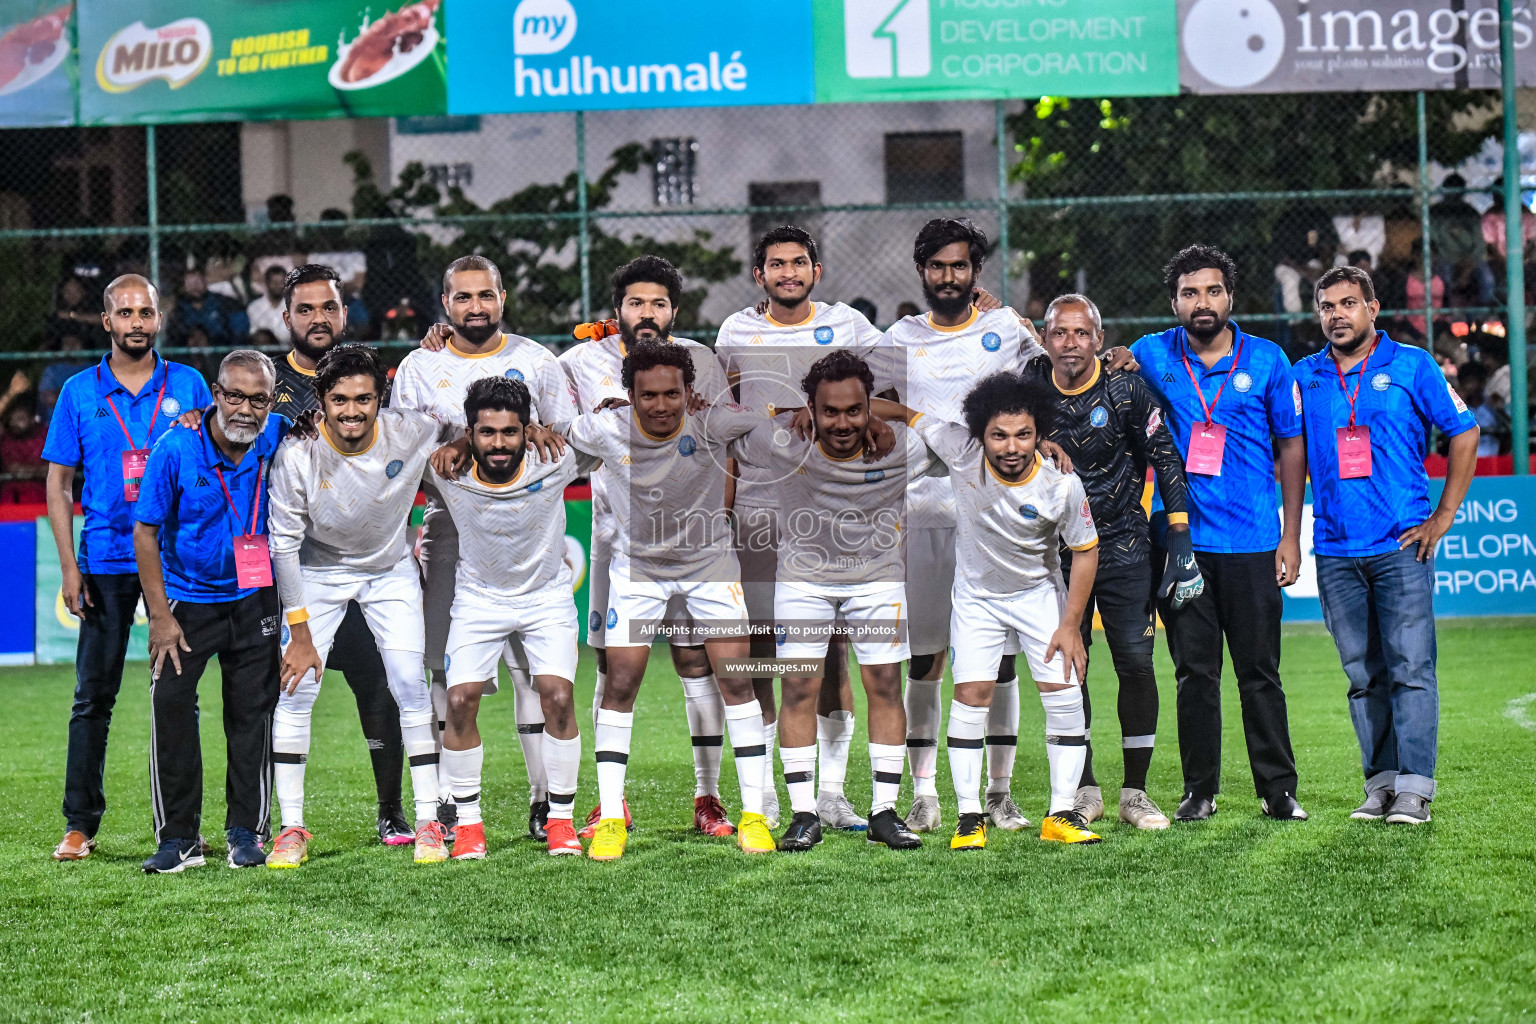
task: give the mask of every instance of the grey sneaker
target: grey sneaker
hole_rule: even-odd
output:
[[[1031,823],[1022,813],[1013,800],[1010,793],[988,793],[986,797],[986,814],[997,828],[1010,831],[1015,831],[1031,827]]]
[[[1099,786],[1083,786],[1077,790],[1074,802],[1073,810],[1082,817],[1085,824],[1103,818],[1104,808],[1101,790]]]
[[[1169,828],[1170,822],[1167,817],[1150,798],[1145,790],[1122,788],[1119,800],[1119,817],[1121,821],[1141,830],[1162,830]],[[1082,793],[1080,789],[1079,800]]]
[[[942,820],[937,796],[917,795],[913,799],[910,809],[905,819],[910,830],[918,833],[935,831],[940,827]]]
[[[774,786],[769,785],[764,787],[763,798],[763,813],[770,829],[778,829],[780,808],[777,791]]]
[[[1386,822],[1392,824],[1422,824],[1430,821],[1429,801],[1417,794],[1405,793],[1396,793],[1387,810],[1385,818]]]
[[[817,813],[824,828],[861,832],[868,830],[868,821],[857,813],[843,794],[819,794],[817,802]]]
[[[1365,802],[1351,813],[1350,818],[1357,820],[1380,820],[1386,815],[1388,806],[1392,803],[1395,794],[1389,789],[1379,789],[1367,794]]]

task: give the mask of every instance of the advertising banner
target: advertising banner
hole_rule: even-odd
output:
[[[574,0],[529,0],[490,4],[455,1],[448,5],[449,31],[455,39],[450,67],[450,113],[459,114],[809,103],[813,98],[810,40],[810,4],[804,0],[775,5],[722,5],[711,0]]]
[[[817,102],[842,102],[1030,98],[1046,95],[1069,96],[1170,95],[1179,91],[1174,0],[827,0],[813,4]]]
[[[247,3],[208,3],[195,0],[80,0],[80,120],[86,124],[443,114],[446,109],[446,46],[440,0],[423,0],[390,8],[387,0],[267,0]]]
[[[1179,0],[1180,80],[1186,91],[1201,93],[1275,93],[1500,88],[1499,0]],[[1513,34],[1518,85],[1536,85],[1536,26],[1528,0],[1515,0]]]
[[[1434,604],[1436,616],[1499,616],[1536,614],[1536,477],[1477,477],[1472,480],[1469,492],[1458,513],[1453,527],[1437,545],[1434,556],[1435,584]],[[1312,544],[1312,508],[1309,495],[1303,512],[1302,539],[1303,566],[1298,582],[1284,590],[1284,618],[1289,621],[1322,621]],[[1430,480],[1430,503],[1437,503],[1444,481]]]
[[[39,127],[75,124],[78,68],[74,55],[75,16],[73,3],[56,0],[0,0],[0,127]]]

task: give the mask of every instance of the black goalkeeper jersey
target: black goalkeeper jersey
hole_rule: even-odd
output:
[[[299,414],[319,408],[318,398],[313,389],[314,374],[297,369],[292,363],[290,354],[274,360],[276,371],[275,399],[272,412],[288,417],[292,422]]]
[[[1187,486],[1182,462],[1153,393],[1138,375],[1104,370],[1100,362],[1089,384],[1075,393],[1065,393],[1054,382],[1048,356],[1039,356],[1028,364],[1026,372],[1050,386],[1057,393],[1056,422],[1047,437],[1065,449],[1083,483],[1099,536],[1100,561],[1104,566],[1144,563],[1150,558],[1149,523],[1141,504],[1148,464],[1153,467],[1165,509],[1172,516],[1187,517]]]

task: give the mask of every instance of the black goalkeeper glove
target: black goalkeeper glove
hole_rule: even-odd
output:
[[[1158,598],[1168,598],[1172,593],[1172,606],[1176,611],[1203,593],[1205,584],[1192,549],[1192,538],[1189,530],[1175,530],[1170,528],[1167,532],[1166,541],[1168,552],[1167,564],[1158,589]]]

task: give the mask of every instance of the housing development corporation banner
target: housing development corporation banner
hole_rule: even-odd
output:
[[[440,1],[367,0],[80,0],[80,121],[85,124],[284,118],[441,114],[446,106],[446,42]]]

